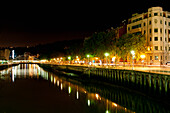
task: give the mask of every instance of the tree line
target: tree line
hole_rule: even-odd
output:
[[[127,57],[131,58],[131,54],[130,51],[135,51],[135,59],[138,60],[140,59],[140,55],[145,53],[146,49],[146,43],[145,36],[144,36],[140,34],[124,34],[123,36],[119,37],[118,37],[115,29],[109,32],[103,32],[95,33],[91,36],[87,38],[84,40],[84,44],[83,49],[84,49],[84,53],[89,54],[91,54],[98,57],[105,58],[104,53],[107,52],[112,56],[114,56],[118,59],[117,60],[121,58],[124,62],[127,58]]]
[[[106,32],[97,32],[93,33],[90,37],[86,37],[85,39],[78,39],[66,41],[61,41],[49,44],[40,45],[34,46],[36,47],[24,48],[15,48],[16,50],[16,54],[18,51],[18,55],[21,54],[23,54],[25,52],[30,52],[33,54],[40,54],[40,59],[48,59],[60,57],[64,57],[71,56],[73,60],[77,56],[81,56],[81,59],[86,58],[86,55],[89,54],[94,57],[99,57],[102,59],[104,59],[105,58],[104,53],[108,52],[112,58],[112,56],[116,56],[117,60],[121,58],[124,61],[129,57],[131,56],[130,51],[133,50],[135,51],[135,59],[139,59],[141,54],[146,52],[146,41],[144,36],[140,34],[124,34],[123,36],[119,37],[117,35],[117,31],[114,29],[110,30],[112,31]]]

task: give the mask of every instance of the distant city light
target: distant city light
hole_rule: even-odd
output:
[[[88,100],[88,106],[90,106],[90,100]]]
[[[12,49],[12,59],[14,59],[15,53],[14,49],[13,51]]]

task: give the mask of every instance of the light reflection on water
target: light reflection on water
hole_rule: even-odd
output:
[[[16,79],[25,78],[35,78],[39,79],[40,77],[46,80],[51,82],[51,84],[52,84],[62,92],[65,92],[68,96],[73,97],[74,97],[75,100],[73,101],[78,100],[81,104],[83,100],[83,102],[87,108],[91,110],[94,113],[123,113],[133,113],[137,111],[132,110],[127,108],[126,105],[122,106],[112,100],[109,100],[110,97],[106,98],[105,98],[98,93],[93,91],[89,90],[91,87],[89,88],[86,87],[88,86],[83,86],[83,85],[78,83],[74,83],[69,81],[64,78],[59,77],[54,74],[50,72],[45,71],[37,65],[35,64],[20,64],[20,65],[1,71],[0,72],[0,79],[6,80],[8,81],[15,82]],[[104,94],[107,91],[103,91]],[[109,96],[114,96],[110,94]],[[119,96],[116,98],[120,98]],[[120,100],[118,101],[122,101],[124,100]],[[94,90],[95,88],[92,87]],[[99,88],[98,90],[100,90]],[[126,98],[128,98],[127,96]],[[134,104],[133,106],[135,106]]]

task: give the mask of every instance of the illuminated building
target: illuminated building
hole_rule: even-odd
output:
[[[170,34],[169,36],[170,30],[170,12],[165,11],[164,12],[162,7],[152,7],[151,9],[150,7],[146,13],[138,14],[137,13],[132,15],[133,16],[129,19],[128,20],[127,29],[127,33],[132,33],[139,34],[139,33],[143,34],[146,38],[147,47],[146,58],[146,62],[149,64],[159,65],[164,64],[168,61],[170,61],[170,39]]]

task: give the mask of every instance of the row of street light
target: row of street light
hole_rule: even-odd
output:
[[[135,55],[135,51],[134,50],[130,51],[130,52],[132,56],[132,71],[134,68],[134,63]],[[105,58],[106,56],[106,66],[108,66],[108,56],[110,56],[110,55],[107,51],[106,53],[104,53]],[[90,63],[90,59],[91,55],[89,54],[86,55],[86,56],[88,59],[88,65],[92,65]],[[70,65],[71,63],[71,58],[72,60],[71,56],[68,56],[67,58],[69,62]],[[143,55],[139,56],[143,59],[142,62],[143,64],[145,56],[146,55]],[[78,56],[76,56],[76,61],[79,61],[80,60]],[[116,59],[115,55],[112,59],[112,61],[115,61],[115,57]],[[97,57],[97,59],[98,59],[98,58]],[[110,63],[110,60],[109,61]],[[100,60],[100,62],[101,62],[101,61]]]

